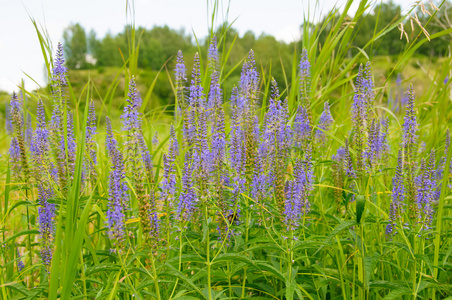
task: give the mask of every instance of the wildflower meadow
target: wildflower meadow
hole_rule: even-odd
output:
[[[249,55],[233,64],[242,71],[232,90],[225,89],[224,82],[229,75],[225,68],[233,42],[227,39],[227,25],[212,33],[194,56],[187,59],[180,50],[172,58],[175,68],[166,70],[174,93],[173,105],[163,113],[147,110],[155,80],[144,94],[136,86],[140,73],[136,65],[140,38],[133,25],[129,27],[129,52],[118,76],[110,85],[106,95],[99,95],[90,79],[78,95],[72,87],[61,42],[52,47],[43,30],[34,22],[49,77],[49,87],[32,92],[20,86],[6,106],[0,162],[1,203],[0,226],[0,299],[385,299],[452,299],[452,229],[450,120],[452,103],[450,77],[452,58],[447,56],[420,94],[410,81],[396,78],[420,45],[451,33],[451,27],[429,36],[422,32],[427,24],[419,24],[419,32],[406,42],[405,50],[392,60],[383,80],[374,76],[371,51],[386,34],[409,20],[401,19],[375,34],[366,47],[358,50],[349,48],[355,24],[368,6],[363,0],[353,18],[348,17],[348,9],[331,11],[321,25],[303,27],[302,48],[294,48],[292,68],[283,70],[286,82],[276,82],[269,69],[262,69],[258,53],[249,48]],[[120,108],[112,108],[111,96],[119,84],[126,91]],[[319,46],[318,35],[327,34],[325,45]],[[442,8],[430,8],[431,19]],[[285,68],[276,61],[271,68]]]

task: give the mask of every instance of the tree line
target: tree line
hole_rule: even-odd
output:
[[[122,66],[128,50],[128,27],[116,35],[108,33],[103,38],[98,38],[92,29],[88,34],[81,25],[77,23],[68,26],[64,31],[63,36],[66,58],[68,67],[72,69],[82,69],[91,67]],[[141,27],[137,28],[140,41],[140,50],[138,62],[138,67],[157,70],[180,49],[188,54],[197,50],[197,46],[191,35],[182,30],[171,29],[167,26],[155,26],[150,29]],[[264,34],[256,36],[251,30],[240,36],[234,28],[229,28],[227,34],[233,37],[237,36],[234,47],[231,53],[231,61],[233,57],[244,57],[251,47],[258,53],[278,62],[282,58],[292,56],[294,44],[277,41],[274,37]],[[376,5],[370,13],[362,17],[355,27],[355,35],[350,46],[354,48],[363,48],[374,34],[394,23],[402,14],[401,7],[391,1]],[[431,35],[445,28],[451,26],[452,14],[451,4],[446,1],[433,20],[428,22],[430,15],[423,13],[420,8],[416,13],[420,24],[424,24],[426,31]],[[407,42],[400,30],[395,29],[390,32],[372,48],[372,55],[396,55],[403,50]],[[444,36],[423,45],[416,53],[427,56],[443,56],[448,54],[451,36]],[[404,30],[410,32],[412,37],[419,33],[419,29],[413,28],[413,20],[408,18]],[[319,48],[328,34],[328,25],[319,35]]]
[[[353,26],[353,37],[350,41],[350,57],[366,46],[365,50],[370,58],[377,55],[397,56],[408,46],[407,40],[414,39],[418,36],[424,37],[426,31],[431,36],[447,27],[451,27],[452,13],[451,4],[446,1],[433,17],[420,9],[411,13],[412,17],[407,17],[402,31],[397,23],[402,16],[401,7],[390,1],[376,5],[367,15],[363,15]],[[240,36],[236,29],[230,28],[225,24],[217,29],[215,33],[219,36],[226,35],[224,48],[227,52],[232,44],[228,59],[224,64],[225,70],[229,75],[224,84],[226,90],[231,90],[233,84],[238,81],[240,74],[240,67],[235,68],[235,63],[242,60],[246,56],[250,49],[254,50],[259,67],[263,70],[271,71],[271,76],[281,83],[282,89],[291,79],[291,70],[293,61],[294,49],[301,49],[303,45],[301,41],[289,43],[279,41],[271,35],[263,34],[256,36],[251,30]],[[92,29],[89,33],[78,23],[69,25],[64,31],[63,36],[66,60],[69,69],[85,69],[123,66],[128,54],[130,35],[130,27],[126,26],[123,31],[117,34],[108,33],[100,39]],[[174,69],[176,52],[180,49],[183,51],[187,65],[190,69],[194,53],[198,51],[198,42],[205,46],[209,39],[196,40],[182,29],[176,30],[166,26],[155,26],[150,29],[140,27],[136,28],[137,43],[139,41],[139,54],[137,64],[139,68],[155,73],[166,64],[168,70]],[[449,55],[451,40],[451,36],[447,35],[424,44],[416,50],[417,55],[433,57],[440,57]],[[327,20],[331,15],[326,17],[317,24],[300,24],[300,30],[307,25],[312,27],[319,26],[318,47],[322,47],[326,41],[332,22]],[[370,46],[366,45],[379,31],[391,29],[384,37],[373,42]],[[168,82],[168,89],[163,89],[160,98],[165,98],[160,104],[169,104],[171,97],[164,94],[171,90]],[[205,58],[207,53],[200,53]],[[167,81],[166,76],[160,80]]]

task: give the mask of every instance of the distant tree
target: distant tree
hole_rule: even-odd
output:
[[[154,26],[150,31],[141,27],[136,30],[140,35],[140,51],[138,63],[138,66],[144,68],[150,68],[154,70],[159,70],[169,58],[175,56],[178,50],[184,51],[190,47],[191,47],[191,42],[190,37],[185,35],[184,31],[177,31],[166,26],[161,27],[159,26]]]
[[[96,37],[96,33],[92,28],[88,35],[87,44],[88,42],[87,49],[88,53],[95,57],[95,54],[98,50],[101,45],[99,39],[98,41]]]
[[[253,48],[255,41],[256,43],[256,38],[253,32],[251,31],[247,31],[243,36],[241,39],[241,44],[242,44],[244,49],[249,49]]]
[[[84,28],[78,23],[69,25],[63,32],[64,47],[67,65],[70,69],[78,69],[86,67],[86,55],[88,50],[86,34]]]
[[[372,39],[374,35],[382,30],[394,25],[401,16],[401,9],[399,5],[396,5],[392,0],[388,2],[383,2],[375,6],[373,12],[361,18],[355,26],[355,38],[353,41],[353,46],[362,48]],[[394,55],[403,51],[406,41],[400,40],[400,31],[395,28],[389,32],[387,32],[384,38],[378,39],[366,49],[369,54],[376,55]]]
[[[421,8],[418,8],[417,12],[420,22],[424,27],[430,36],[443,30],[452,28],[452,3],[446,0],[433,17],[429,16],[436,10],[432,9],[427,3],[424,7],[430,11],[430,14],[423,12]],[[418,53],[422,53],[423,55],[434,56],[444,56],[449,54],[449,50],[452,45],[452,34],[449,33],[424,44],[419,48]],[[425,36],[419,29],[416,33],[421,35],[422,40]]]

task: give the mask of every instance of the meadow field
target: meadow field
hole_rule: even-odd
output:
[[[204,46],[199,44],[192,58],[179,51],[157,72],[138,68],[140,34],[132,23],[128,28],[128,50],[123,66],[89,70],[68,70],[62,43],[52,44],[41,27],[33,21],[41,46],[50,85],[32,92],[22,85],[5,103],[4,127],[0,128],[0,299],[438,299],[452,299],[452,217],[450,124],[452,55],[437,58],[417,55],[421,46],[452,34],[450,25],[429,35],[428,25],[442,9],[442,5],[418,6],[373,34],[364,47],[350,49],[356,27],[370,3],[362,0],[354,16],[348,16],[349,0],[342,11],[333,10],[316,26],[305,25],[300,48],[294,45],[291,67],[281,62],[264,67],[259,52],[247,48],[248,54],[239,61],[231,61],[230,54],[235,45],[226,23],[210,35]],[[409,24],[416,9],[428,11],[425,22],[417,22],[410,33],[398,32],[407,41],[399,55],[373,56],[371,50],[403,24]],[[164,105],[154,91],[158,89],[172,98]],[[276,82],[271,73],[278,68],[284,82]]]

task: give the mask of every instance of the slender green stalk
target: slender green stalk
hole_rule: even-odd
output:
[[[357,226],[359,226],[360,236],[358,236],[357,244],[358,248],[357,250],[359,254],[357,255],[358,263],[358,280],[362,283],[363,287],[359,286],[359,299],[365,299],[366,295],[365,284],[365,278],[364,257],[364,247],[363,242],[364,238],[363,234],[364,232],[363,228],[363,224],[361,224]],[[362,245],[358,246],[358,242],[362,243],[360,244]]]
[[[292,288],[293,282],[292,277],[293,279],[293,274],[292,274],[294,259],[293,255],[294,253],[293,249],[294,245],[294,231],[290,230],[289,240],[289,245],[287,253],[288,253],[288,271],[287,269],[288,275],[288,279],[287,277],[288,282],[288,286],[285,288],[291,290]],[[293,298],[293,293],[289,291],[290,292],[286,293],[287,299],[292,300]]]
[[[28,248],[29,254],[29,265],[32,265],[33,263],[32,259],[33,257],[32,245],[31,238],[31,234],[28,234],[27,237]],[[31,230],[30,225],[30,218],[28,205],[26,209],[27,214],[27,218],[28,228],[29,232]],[[34,288],[34,279],[33,272],[30,272],[30,279],[29,284],[30,282],[30,288]],[[26,196],[27,198],[28,200],[28,196]],[[27,193],[28,195],[28,192]]]
[[[412,299],[417,299],[417,262],[416,257],[418,250],[418,244],[417,237],[417,233],[414,233],[412,238],[413,242],[413,251],[414,255],[413,260],[411,267],[411,276],[413,293],[412,294]]]
[[[249,217],[248,206],[246,206],[247,208],[245,214],[245,243],[248,242],[249,234]],[[243,280],[242,285],[242,290],[241,297],[244,298],[245,296],[246,289],[247,273],[247,266],[245,266],[243,271],[243,275],[242,280]]]
[[[179,243],[178,266],[178,270],[180,273],[182,266],[182,260],[183,250],[183,246],[182,237],[183,239],[182,231],[184,227],[184,223],[186,223],[182,220],[179,225],[180,226],[179,239]],[[169,298],[171,299],[173,295],[176,290],[178,282],[179,282],[179,278],[177,278],[170,296]]]
[[[160,300],[161,300],[160,291],[159,283],[158,278],[158,277],[155,265],[155,258],[153,253],[152,252],[150,256],[151,258],[151,264],[153,275],[153,279],[154,283],[155,291],[157,295],[157,299]]]
[[[209,222],[208,217],[209,219],[207,203],[206,204],[204,200],[203,202],[204,206],[204,213],[207,230],[206,239],[206,255],[207,275],[207,279],[208,299],[212,300],[211,281],[211,271],[210,250],[210,235]]]
[[[443,222],[444,209],[447,187],[449,180],[450,167],[450,163],[452,156],[452,148],[450,145],[449,147],[446,158],[444,171],[444,175],[442,181],[440,198],[438,203],[436,223],[436,235],[433,243],[434,247],[434,252],[433,265],[438,267],[439,258],[439,254],[441,246],[441,238]],[[439,272],[439,268],[435,268],[433,276],[434,279],[438,279]],[[436,300],[436,288],[433,289],[432,299]]]

